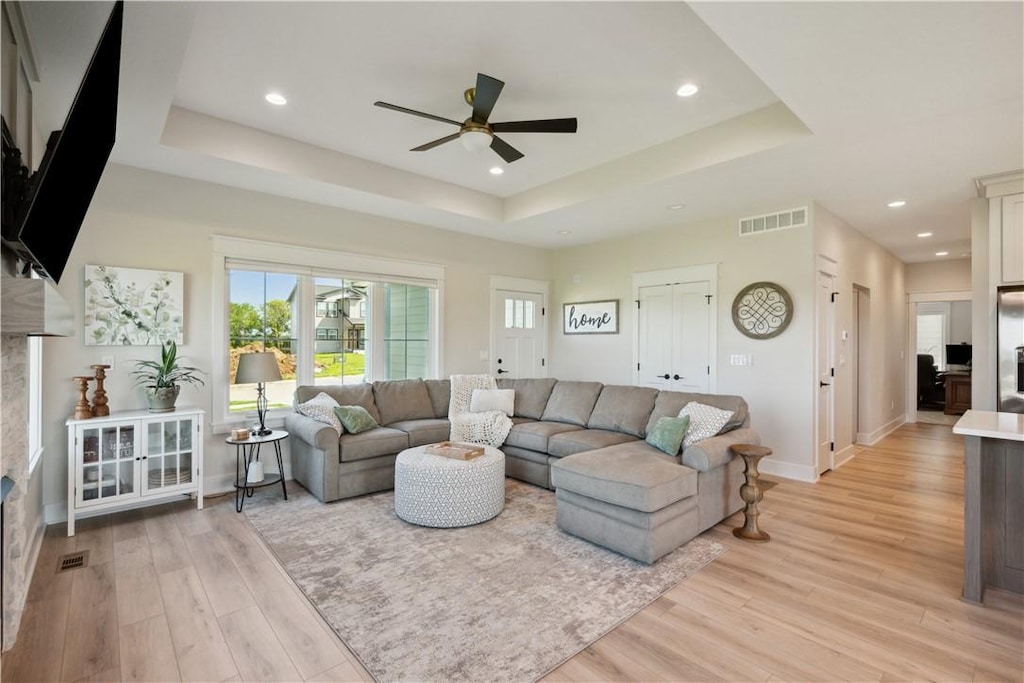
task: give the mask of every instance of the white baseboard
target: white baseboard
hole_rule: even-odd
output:
[[[870,446],[875,444],[893,432],[901,426],[906,423],[906,413],[894,419],[881,427],[871,432],[857,432],[857,444]]]
[[[772,458],[766,458],[760,461],[758,468],[760,473],[799,481],[810,482],[812,483],[818,481],[818,476],[814,466],[810,465],[802,465]]]
[[[204,499],[210,497],[217,496],[234,492],[234,479],[232,475],[212,479],[208,478],[204,479]],[[67,522],[67,506],[66,502],[44,505],[44,515],[43,519],[44,525],[63,523]],[[114,511],[108,509],[98,510],[95,514],[115,513],[122,511],[164,504],[169,500],[165,498],[161,500],[148,501],[140,499],[138,505],[127,507]],[[81,519],[93,516],[88,512],[78,514],[77,518]]]
[[[833,470],[837,469],[853,458],[855,450],[854,444],[848,446],[835,453],[833,457]]]

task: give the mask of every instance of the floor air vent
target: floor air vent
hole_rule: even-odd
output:
[[[86,550],[64,555],[59,558],[57,569],[57,573],[85,567],[88,563],[89,550]]]
[[[743,218],[739,222],[739,234],[743,236],[755,234],[782,229],[801,227],[807,225],[807,207],[799,207],[787,211]]]

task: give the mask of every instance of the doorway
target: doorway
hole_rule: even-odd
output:
[[[915,351],[913,361],[910,366],[914,376],[910,386],[915,387],[914,398],[915,420],[922,423],[952,425],[969,406],[970,367],[972,332],[972,301],[950,298],[916,301],[911,303],[911,340]]]
[[[852,291],[853,298],[851,334],[852,340],[850,347],[851,359],[852,399],[851,403],[853,413],[851,423],[853,430],[853,442],[858,443],[866,442],[868,429],[870,422],[869,388],[870,348],[870,289],[855,284]]]

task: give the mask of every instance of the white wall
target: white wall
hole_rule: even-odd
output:
[[[908,293],[924,293],[962,291],[971,291],[971,258],[957,259],[914,263],[906,264],[905,269],[906,289]]]
[[[859,359],[868,371],[860,373],[868,386],[860,386],[861,404],[868,412],[860,417],[864,440],[872,441],[903,422],[905,407],[906,293],[904,263],[819,205],[815,205],[813,213],[816,251],[838,263],[835,290],[838,294],[835,312],[836,326],[835,350],[835,450],[840,455],[856,441],[857,431],[853,421],[854,376],[849,361],[854,339],[842,340],[842,332],[852,330],[854,286],[869,290],[870,312],[866,327],[870,336],[866,356]]]
[[[488,372],[488,362],[480,360],[480,351],[489,349],[489,277],[498,274],[548,281],[550,252],[446,231],[112,164],[107,167],[58,289],[74,310],[78,329],[82,329],[83,268],[87,263],[185,272],[185,339],[180,351],[191,364],[209,371],[213,367],[212,328],[216,303],[211,298],[211,235],[219,234],[441,264],[445,265],[443,358],[440,374]],[[146,407],[142,394],[131,385],[130,374],[135,358],[156,358],[156,347],[85,347],[81,331],[76,337],[45,339],[44,436],[46,462],[43,495],[49,522],[61,513],[66,494],[66,453],[64,419],[72,413],[76,395],[70,377],[90,373],[89,365],[100,362],[105,355],[114,355],[117,363],[106,384],[112,411]],[[206,431],[206,486],[211,490],[224,490],[233,474],[234,456],[222,437]],[[210,383],[227,379],[212,377],[204,389],[184,388],[178,402],[212,410]]]
[[[971,301],[952,301],[950,305],[950,331],[949,344],[971,343],[972,339],[972,305]]]
[[[742,395],[750,405],[752,426],[760,432],[763,442],[773,449],[778,472],[813,480],[813,326],[814,288],[811,229],[806,227],[742,237],[738,236],[738,214],[711,221],[656,230],[553,253],[552,333],[550,375],[562,379],[589,379],[616,384],[631,384],[635,312],[632,290],[632,273],[714,263],[719,263],[718,300],[714,302],[717,325],[717,392]],[[794,320],[783,334],[771,340],[752,340],[737,332],[731,321],[731,301],[744,286],[762,280],[773,281],[787,288],[794,302]],[[561,334],[561,307],[564,302],[617,298],[620,302],[620,333],[612,335],[576,336]],[[752,354],[752,366],[728,366],[729,355]],[[775,207],[765,207],[765,212],[797,205],[789,203]],[[764,472],[773,467],[765,460]]]

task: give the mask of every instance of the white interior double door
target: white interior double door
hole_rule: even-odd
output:
[[[634,384],[667,390],[706,393],[713,390],[714,378],[713,371],[714,299],[717,274],[705,271],[708,267],[694,267],[671,272],[673,278],[683,280],[664,284],[645,284],[645,280],[658,279],[655,274],[640,274],[633,279],[639,307],[637,313],[636,361]]]

